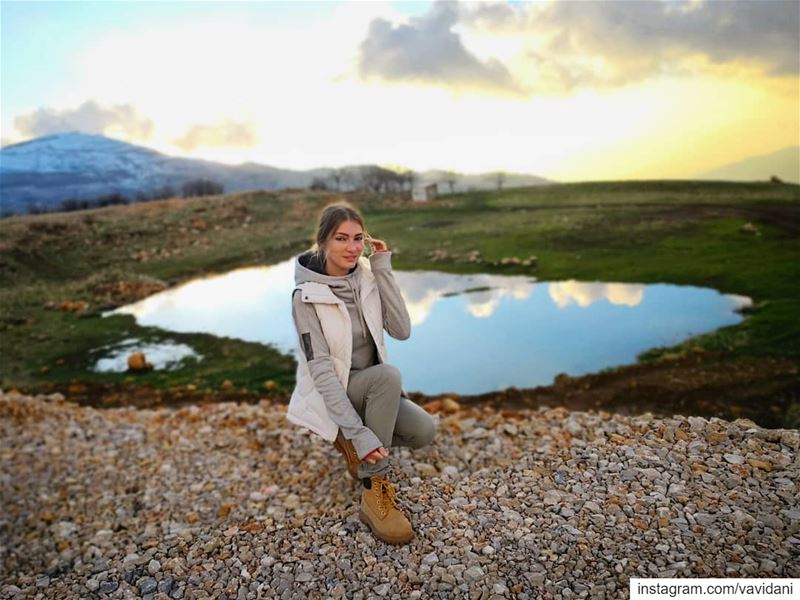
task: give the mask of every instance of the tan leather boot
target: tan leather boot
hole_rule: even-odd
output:
[[[360,462],[356,451],[351,441],[345,438],[340,429],[333,444],[336,449],[344,456],[347,464],[347,468],[350,475],[355,481],[360,481],[358,474],[358,469]]]
[[[414,534],[411,524],[404,514],[397,507],[394,497],[394,489],[386,476],[378,475],[370,478],[371,484],[371,489],[363,489],[359,516],[361,521],[368,525],[375,536],[385,542],[392,544],[401,544],[409,542]]]

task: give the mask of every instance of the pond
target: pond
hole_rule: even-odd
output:
[[[690,337],[743,321],[739,310],[752,304],[748,297],[722,294],[712,289],[678,285],[564,281],[538,281],[528,276],[460,275],[429,271],[394,271],[412,320],[412,336],[404,342],[386,336],[389,361],[401,370],[404,388],[410,392],[476,394],[507,388],[547,385],[560,373],[576,376],[635,362],[637,354],[654,347],[674,345]],[[292,259],[272,266],[244,268],[191,281],[105,314],[120,313],[133,315],[139,324],[180,332],[203,332],[273,345],[283,352],[295,354],[297,341],[291,315],[291,293],[294,286]],[[181,348],[185,356],[191,349]]]

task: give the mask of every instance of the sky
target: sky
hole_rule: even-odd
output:
[[[372,163],[421,171],[434,168],[474,173],[500,170],[533,174],[561,181],[688,177],[725,164],[800,144],[800,8],[798,0],[645,0],[504,2],[21,2],[1,0],[0,5],[0,136],[4,145],[65,131],[102,134],[174,155],[229,163],[256,162],[283,168],[302,169]]]

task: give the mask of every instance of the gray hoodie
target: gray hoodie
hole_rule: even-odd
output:
[[[304,303],[296,292],[292,299],[292,311],[294,320],[315,386],[323,398],[330,417],[340,428],[344,437],[351,440],[360,459],[382,445],[372,430],[366,427],[347,396],[346,392],[336,375],[329,351],[319,320],[312,304]],[[351,372],[364,369],[379,363],[377,350],[364,318],[359,294],[361,270],[358,264],[345,276],[328,276],[314,254],[309,251],[299,255],[295,262],[295,285],[311,281],[328,285],[332,292],[345,303],[351,319],[353,342]],[[381,302],[384,327],[391,337],[402,340],[410,336],[410,319],[404,302],[391,270],[391,252],[373,253],[369,259],[372,272],[375,277]]]

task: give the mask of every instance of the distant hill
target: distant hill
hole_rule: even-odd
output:
[[[173,186],[178,192],[185,181],[202,178],[223,184],[226,192],[306,186],[315,176],[324,175],[324,170],[290,171],[251,163],[233,166],[207,161],[168,156],[151,149],[102,136],[74,132],[47,136],[5,147],[0,150],[0,213],[27,212],[28,205],[37,204],[47,207],[58,205],[66,198],[93,199],[105,194],[120,193],[134,199],[138,193],[150,194],[164,186]]]
[[[67,198],[91,200],[107,194],[120,193],[133,200],[140,194],[150,195],[166,186],[171,186],[179,193],[184,182],[195,179],[208,179],[222,184],[226,193],[260,189],[307,188],[317,178],[326,179],[333,169],[323,168],[301,171],[289,170],[253,163],[232,166],[215,162],[169,156],[148,148],[99,135],[71,132],[51,135],[0,148],[0,216],[27,212],[30,206],[37,205],[47,210],[57,207]],[[475,189],[495,189],[497,184],[496,174],[465,175],[456,174],[453,192]],[[439,183],[439,193],[451,191],[444,171],[428,171],[417,175],[419,183]],[[506,174],[503,187],[546,184],[548,180],[530,175]],[[345,167],[359,169],[366,166]]]
[[[752,157],[724,165],[696,175],[700,179],[739,181],[767,181],[774,175],[786,182],[800,183],[800,146],[790,146],[776,152]]]

